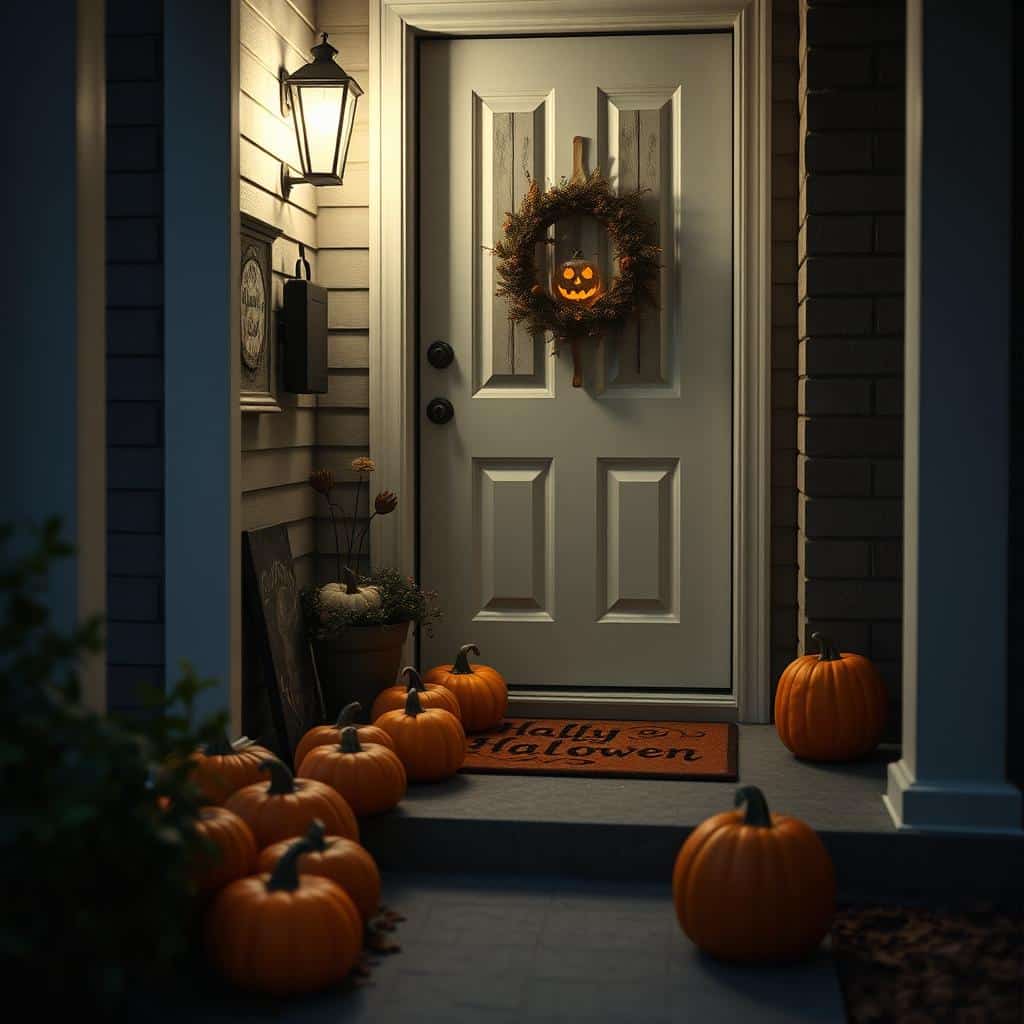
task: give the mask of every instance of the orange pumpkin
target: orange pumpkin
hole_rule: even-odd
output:
[[[436,684],[425,685],[416,669],[409,665],[400,672],[400,678],[408,681],[382,690],[374,702],[371,713],[371,719],[379,726],[378,718],[387,712],[404,708],[408,692],[415,690],[419,693],[420,703],[424,709],[443,708],[459,718],[460,714],[458,701],[450,690]]]
[[[203,848],[197,855],[193,864],[192,875],[198,889],[202,892],[207,892],[220,888],[232,881],[251,874],[255,865],[258,852],[255,839],[250,828],[242,818],[226,808],[218,806],[200,807],[195,831],[203,841]]]
[[[315,818],[322,819],[329,833],[359,840],[359,828],[352,810],[341,795],[325,784],[312,779],[294,779],[284,762],[271,758],[263,762],[262,768],[270,772],[270,784],[257,783],[239,790],[230,797],[226,806],[242,818],[251,828],[259,849],[285,838],[302,834]]]
[[[322,846],[301,855],[298,862],[298,873],[322,876],[331,879],[343,888],[353,900],[365,923],[377,912],[380,903],[381,877],[373,857],[359,844],[349,839],[324,835],[322,822],[313,822],[305,838],[322,840]],[[258,872],[272,872],[295,839],[278,842],[259,853]]]
[[[439,781],[450,777],[458,771],[464,760],[467,748],[465,732],[458,718],[442,707],[426,708],[422,707],[420,691],[411,687],[408,692],[404,709],[386,712],[376,723],[392,736],[396,752],[404,765],[409,781]]]
[[[304,760],[298,773],[302,778],[315,779],[330,786],[343,796],[358,816],[369,816],[385,812],[396,806],[406,792],[407,780],[403,764],[391,747],[375,744],[362,745],[355,727],[347,726],[340,732],[340,744],[318,746],[312,749]]]
[[[874,750],[882,736],[886,721],[887,699],[885,684],[872,663],[861,655],[838,651],[829,638],[815,632],[812,637],[820,642],[820,653],[798,657],[784,670],[780,678],[775,699],[775,725],[781,741],[798,757],[819,761],[843,761],[861,757]]]
[[[244,737],[231,743],[225,735],[217,743],[208,744],[193,755],[193,767],[189,777],[199,790],[203,804],[223,804],[233,792],[262,779],[260,763],[274,756],[269,750]]]
[[[326,724],[314,727],[305,734],[296,747],[293,762],[297,771],[308,753],[316,746],[337,744],[340,730],[346,726],[353,725],[357,727],[360,741],[364,743],[375,743],[390,747],[391,743],[390,737],[376,726],[356,724],[356,718],[363,708],[359,702],[352,702],[342,709],[333,725]]]
[[[312,992],[340,982],[356,964],[362,949],[364,933],[363,920],[353,900],[336,882],[322,876],[298,873],[298,858],[317,847],[317,843],[305,837],[292,843],[286,853],[278,860],[272,873],[240,879],[220,890],[206,917],[206,944],[208,959],[225,978],[241,988],[279,996]]]
[[[736,810],[721,813],[702,822],[685,841],[675,863],[672,884],[677,917],[684,932],[703,951],[726,960],[746,962],[796,959],[815,950],[828,931],[835,911],[835,882],[832,862],[817,834],[799,819],[770,813],[761,790],[749,785],[736,791],[736,807],[746,801],[746,813]]]
[[[480,652],[475,642],[461,646],[454,663],[434,667],[424,675],[423,680],[427,686],[434,684],[442,686],[454,694],[459,704],[461,721],[467,732],[486,730],[499,724],[507,713],[508,703],[508,690],[505,680],[495,669],[483,664],[469,664],[467,654],[471,651],[479,657]]]

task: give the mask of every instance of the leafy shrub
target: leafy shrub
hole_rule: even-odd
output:
[[[43,592],[53,560],[72,555],[72,548],[60,539],[59,523],[52,521],[36,531],[30,545],[9,526],[0,527],[0,769],[3,804],[0,820],[0,872],[5,880],[0,937],[0,954],[8,974],[48,999],[72,998],[79,1008],[111,1010],[131,988],[164,980],[188,949],[195,902],[188,878],[188,862],[198,841],[194,828],[199,796],[188,780],[188,756],[198,745],[215,739],[226,726],[226,715],[214,716],[197,728],[191,724],[197,695],[213,682],[201,680],[185,665],[183,678],[165,694],[152,695],[148,716],[132,724],[94,713],[82,704],[76,664],[102,647],[101,621],[92,618],[66,636],[53,627]]]

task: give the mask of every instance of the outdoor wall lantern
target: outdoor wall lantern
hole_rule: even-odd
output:
[[[292,112],[302,175],[293,178],[286,163],[281,164],[281,190],[286,199],[293,185],[303,183],[321,186],[342,184],[358,99],[364,91],[333,59],[337,50],[327,42],[327,33],[323,33],[321,43],[311,49],[314,60],[290,74],[282,68],[280,73],[282,114]]]

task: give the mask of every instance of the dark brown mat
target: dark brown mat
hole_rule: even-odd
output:
[[[468,736],[468,751],[462,772],[654,778],[729,781],[737,779],[738,731],[733,723],[709,723],[508,718],[492,730]]]

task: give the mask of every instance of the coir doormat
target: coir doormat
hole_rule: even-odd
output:
[[[690,723],[641,721],[508,718],[492,730],[468,736],[468,749],[463,772],[653,778],[728,781],[737,779],[737,729],[733,723]]]

